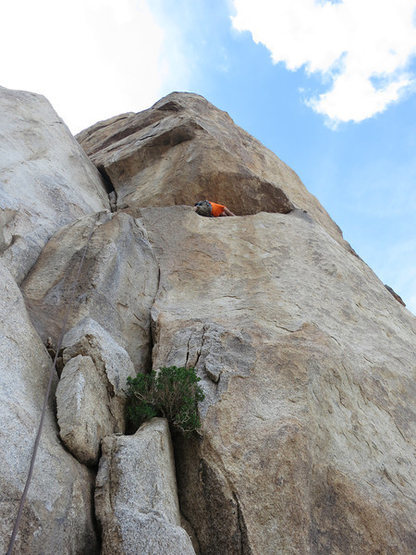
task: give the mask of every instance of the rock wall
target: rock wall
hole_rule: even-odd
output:
[[[44,171],[60,171],[65,178],[56,187],[62,196],[61,220],[47,194],[56,192],[46,178],[33,209],[27,201],[30,187],[20,191],[2,182],[3,251],[2,340],[2,414],[0,482],[2,486],[0,542],[6,547],[19,495],[22,489],[50,362],[44,343],[53,355],[61,333],[65,332],[55,379],[57,408],[51,398],[39,464],[15,551],[21,553],[204,553],[414,553],[416,405],[416,320],[391,294],[344,240],[336,225],[291,169],[204,99],[195,94],[173,93],[142,113],[117,116],[82,132],[78,139],[100,173],[67,135],[55,139],[51,155],[35,153]],[[203,428],[191,437],[173,436],[174,462],[167,422],[157,418],[129,437],[125,434],[124,411],[127,376],[165,365],[195,366],[206,396],[199,408]],[[46,118],[56,118],[46,101],[30,94],[0,90],[8,103],[7,126],[25,131],[3,150],[19,153],[5,157],[3,174],[23,184],[37,178],[40,164],[32,164],[30,137],[64,127]],[[204,197],[226,204],[238,217],[205,219],[194,212],[192,205]],[[63,324],[80,258],[85,260],[65,329]],[[25,221],[18,239],[11,240],[11,229]],[[111,213],[102,183],[116,200]],[[96,470],[95,521],[91,494]],[[12,220],[7,220],[11,205],[17,207]],[[31,256],[16,255],[15,245]],[[29,245],[36,234],[35,251]]]
[[[110,208],[109,201],[101,176],[74,139],[69,130],[44,97],[31,93],[0,88],[0,256],[18,283],[23,280],[48,240],[58,229],[86,214]]]
[[[133,210],[138,207],[186,204],[193,206],[195,202],[204,198],[217,199],[231,207],[237,215],[255,214],[261,211],[288,213],[294,206],[306,210],[338,241],[342,242],[342,233],[314,196],[308,192],[296,174],[274,154],[246,132],[235,125],[228,114],[216,108],[201,96],[194,94],[172,93],[155,104],[151,109],[135,114],[127,114],[98,123],[79,134],[77,138],[93,162],[106,173],[118,195],[118,207]]]
[[[107,211],[79,219],[75,222],[64,227],[48,242],[30,273],[22,284],[26,302],[38,332],[44,341],[50,338],[52,345],[56,344],[61,331],[65,313],[73,292],[73,285],[85,249],[85,260],[75,293],[78,301],[71,309],[67,326],[68,330],[77,325],[84,318],[92,318],[126,350],[137,368],[149,366],[150,318],[149,314],[158,286],[158,267],[145,230],[139,221],[124,213],[113,214]]]
[[[153,366],[189,364],[197,367],[207,397],[200,409],[204,417],[201,438],[190,442],[178,439],[177,448],[179,494],[182,512],[196,530],[202,553],[305,553],[310,552],[373,553],[380,549],[410,553],[416,547],[413,523],[414,505],[415,370],[416,319],[397,302],[368,267],[329,236],[318,224],[297,211],[286,215],[261,213],[247,218],[204,219],[185,207],[142,209],[143,219],[161,265],[161,284],[152,312],[154,331]]]
[[[100,462],[95,498],[97,515],[103,532],[103,554],[125,553],[133,555],[138,554],[168,553],[174,555],[188,555],[195,553],[190,538],[182,527],[177,494],[174,457],[167,420],[160,418],[155,418],[142,425],[135,435],[118,437],[114,436],[106,438],[103,443],[103,455]]]
[[[1,371],[0,406],[1,415],[0,444],[0,552],[6,552],[19,502],[25,483],[48,380],[50,357],[31,323],[27,314],[21,292],[7,269],[0,263],[0,319],[1,323],[0,344],[1,353],[0,364]],[[63,448],[58,439],[53,399],[50,399],[34,473],[15,546],[15,553],[39,554],[68,553],[95,552],[97,540],[93,522],[93,501],[94,474],[76,460]]]

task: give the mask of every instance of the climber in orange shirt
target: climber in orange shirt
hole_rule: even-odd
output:
[[[235,216],[235,214],[230,211],[226,206],[206,200],[195,203],[195,210],[200,216],[214,217]]]

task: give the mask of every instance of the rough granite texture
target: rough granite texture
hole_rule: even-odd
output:
[[[0,341],[0,419],[2,424],[0,428],[0,552],[5,553],[9,542],[20,499],[26,479],[48,380],[51,360],[27,315],[22,296],[10,273],[0,261],[0,320],[1,324]],[[48,407],[34,472],[16,541],[14,554],[54,554],[94,553],[97,545],[92,510],[94,475],[72,457],[59,442],[52,399]]]
[[[162,277],[152,313],[154,334],[153,365],[196,365],[206,397],[200,408],[203,419],[202,436],[191,441],[178,438],[175,443],[181,510],[194,528],[203,553],[360,553],[389,552],[412,553],[416,548],[414,524],[415,499],[416,395],[416,319],[393,298],[367,265],[334,240],[323,228],[299,210],[286,214],[260,214],[237,218],[201,218],[188,207],[143,208],[142,218],[159,261]]]
[[[227,113],[218,109],[201,96],[190,93],[173,93],[159,101],[151,108],[137,114],[128,113],[96,124],[77,135],[78,140],[97,167],[103,169],[113,185],[118,197],[118,208],[128,207],[134,215],[136,207],[177,205],[184,204],[193,206],[195,202],[204,198],[225,204],[237,215],[254,214],[261,211],[286,213],[294,207],[305,209],[338,241],[350,248],[342,238],[341,231],[314,196],[308,192],[294,171],[258,141],[234,123]]]
[[[26,237],[44,224],[27,213],[28,198],[14,200],[17,214],[1,213],[4,259],[17,281],[38,258],[21,285],[29,312],[11,275],[2,267],[0,304],[2,352],[0,458],[1,514],[0,543],[5,548],[11,530],[12,516],[22,489],[46,381],[49,358],[41,340],[54,350],[83,248],[93,230],[69,319],[63,354],[64,369],[59,387],[58,416],[69,435],[78,434],[79,459],[93,465],[100,454],[99,440],[110,430],[122,429],[121,412],[109,426],[108,412],[121,410],[129,357],[137,372],[166,365],[196,366],[206,397],[199,407],[203,429],[191,437],[173,436],[175,466],[166,422],[157,418],[132,436],[110,435],[103,440],[95,500],[104,553],[193,553],[192,547],[200,554],[411,554],[416,552],[416,318],[401,305],[343,239],[340,230],[291,169],[207,101],[196,94],[172,93],[141,114],[125,114],[99,123],[77,137],[104,176],[115,214],[86,203],[86,215],[71,213],[71,221],[51,238],[37,258],[46,234],[25,267],[12,247],[23,243],[11,235],[12,226],[28,225]],[[90,493],[92,472],[75,460],[58,441],[54,407],[51,400],[38,465],[18,541],[18,553],[95,553],[96,547]],[[238,217],[202,218],[191,207],[203,198],[225,203]],[[32,99],[25,92],[14,109],[24,128],[36,130],[46,116],[18,111]],[[19,159],[22,175],[37,176],[30,152],[38,154],[38,132]],[[49,210],[44,192],[49,190],[56,207],[56,190],[48,179],[35,201]],[[77,154],[72,160],[81,173],[86,171]],[[64,182],[58,188],[66,199],[72,198]]]
[[[163,555],[168,553],[174,555],[182,555],[195,553],[189,536],[181,526],[181,519],[177,495],[174,457],[167,420],[160,418],[154,418],[150,422],[143,424],[134,436],[109,436],[103,442],[103,452],[97,477],[95,498],[96,514],[103,532],[102,554],[123,553],[127,555]]]
[[[100,453],[100,445],[102,438],[113,433],[125,433],[125,409],[127,382],[127,377],[135,375],[133,363],[125,350],[116,343],[109,333],[104,330],[98,323],[89,318],[85,318],[64,335],[62,346],[62,357],[64,365],[56,394],[58,424],[61,438],[71,453],[82,463],[92,465],[97,464]]]
[[[109,203],[102,178],[97,170],[79,146],[66,126],[43,96],[27,92],[10,90],[0,86],[0,256],[19,284],[36,260],[48,239],[61,227],[86,214],[109,208]]]
[[[127,214],[103,212],[82,218],[60,230],[48,243],[22,286],[28,308],[37,330],[45,343],[50,336],[53,345],[57,343],[62,327],[67,307],[72,297],[74,283],[85,245],[87,250],[80,278],[77,285],[66,329],[70,329],[87,317],[91,318],[109,333],[117,343],[127,351],[137,370],[142,371],[149,366],[150,319],[149,314],[158,286],[158,268],[144,229],[140,223]],[[88,245],[88,239],[92,230],[92,235]]]

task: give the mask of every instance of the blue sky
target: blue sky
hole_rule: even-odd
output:
[[[74,0],[70,3],[57,0],[5,0],[0,7],[0,85],[44,93],[74,133],[97,121],[127,111],[140,111],[174,89],[197,92],[231,115],[235,122],[261,141],[297,172],[310,192],[314,193],[343,231],[345,237],[382,280],[401,294],[409,309],[416,313],[416,132],[416,0],[254,0]]]

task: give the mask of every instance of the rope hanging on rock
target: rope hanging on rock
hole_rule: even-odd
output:
[[[88,247],[92,238],[96,226],[98,222],[99,213],[97,213],[95,220],[84,247],[76,276],[72,284],[71,292],[69,296],[69,300],[65,314],[61,331],[54,358],[49,370],[49,378],[47,388],[45,393],[41,416],[35,440],[30,464],[28,474],[23,492],[20,501],[18,510],[8,548],[7,555],[12,555],[13,550],[21,519],[24,505],[32,477],[36,458],[43,426],[52,383],[55,372],[58,355],[61,348],[69,317],[70,312],[75,300],[75,293],[81,273],[82,267],[84,263]]]

